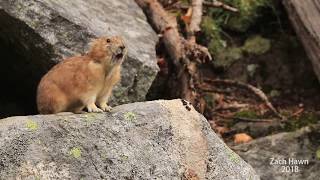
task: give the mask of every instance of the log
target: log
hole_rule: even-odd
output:
[[[308,56],[311,61],[316,75],[319,81],[320,81],[320,0],[282,0],[283,3],[288,13],[289,18],[291,21],[298,36],[301,41]]]
[[[176,87],[182,87],[178,90],[174,90],[178,97],[182,98],[189,101],[192,104],[199,110],[200,104],[198,100],[199,95],[194,87],[194,85],[198,80],[197,64],[201,64],[207,60],[211,60],[211,56],[206,48],[195,43],[196,42],[188,41],[180,36],[178,29],[178,25],[176,20],[174,16],[165,11],[162,5],[156,0],[135,0],[136,3],[142,8],[146,15],[149,21],[152,25],[154,29],[157,33],[161,34],[163,43],[165,47],[167,52],[171,59],[174,65],[177,72],[177,79],[178,79]]]

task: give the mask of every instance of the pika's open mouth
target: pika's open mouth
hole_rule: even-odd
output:
[[[114,55],[114,60],[117,61],[122,60],[125,54],[125,48],[123,47],[119,47],[121,48],[117,49],[116,53]]]
[[[115,58],[118,59],[122,59],[124,55],[122,52],[118,54],[116,54]]]

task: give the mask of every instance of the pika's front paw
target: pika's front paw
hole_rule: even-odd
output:
[[[112,109],[112,107],[107,105],[106,103],[102,104],[101,103],[100,107],[103,111],[108,112],[110,112]]]
[[[87,106],[87,109],[89,113],[94,112],[98,113],[99,112],[103,112],[103,110],[99,108],[95,105],[94,104],[92,105]]]

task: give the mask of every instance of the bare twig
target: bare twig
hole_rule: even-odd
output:
[[[236,103],[238,104],[225,104],[217,107],[212,111],[223,111],[227,110],[240,109],[245,108],[249,106],[248,104],[240,104]]]
[[[273,122],[276,120],[268,119],[255,119],[251,118],[239,117],[233,117],[231,118],[238,121],[253,122],[257,123],[266,122]]]
[[[229,11],[233,12],[237,12],[239,11],[238,9],[228,5],[220,1],[216,0],[212,1],[214,2],[209,2],[207,1],[203,2],[203,4],[204,6],[218,8],[222,8]]]
[[[218,80],[220,79],[213,80],[209,79],[205,79],[205,82],[212,84],[222,84],[226,85],[233,86],[245,89],[250,91],[259,98],[262,102],[266,104],[266,105],[271,111],[274,115],[283,120],[284,119],[285,119],[274,107],[268,99],[268,98],[264,93],[264,92],[257,88],[249,84],[246,84],[241,82],[230,80]]]
[[[275,119],[263,119],[253,118],[241,117],[237,117],[233,115],[231,116],[225,116],[222,114],[217,113],[217,115],[223,118],[223,119],[218,120],[221,122],[226,122],[227,120],[227,122],[231,120],[246,122],[262,123],[265,122],[269,123],[274,122],[277,120]]]

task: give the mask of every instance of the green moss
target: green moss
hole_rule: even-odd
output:
[[[228,156],[230,160],[236,163],[239,163],[240,161],[240,157],[234,152],[230,150],[226,150]]]
[[[26,124],[27,129],[31,131],[36,131],[39,127],[38,123],[30,119],[29,119]]]
[[[318,150],[316,152],[316,157],[319,161],[320,159],[320,148],[318,148]]]
[[[256,71],[259,66],[260,65],[254,64],[251,64],[247,65],[247,70],[250,77],[253,77],[256,72]]]
[[[319,117],[313,113],[305,113],[298,117],[291,117],[287,122],[286,120],[285,129],[287,131],[294,131],[306,126],[317,123],[319,119]]]
[[[204,94],[204,99],[206,103],[206,104],[210,109],[215,107],[216,106],[215,99],[214,95],[212,94],[206,94],[205,96]]]
[[[120,155],[121,160],[123,161],[127,161],[129,157],[127,155],[121,154],[123,155]]]
[[[81,157],[82,152],[80,148],[78,147],[73,147],[69,152],[69,154],[73,156],[73,157],[77,159]]]
[[[214,20],[213,18],[206,16],[204,16],[201,24],[201,28],[206,37],[209,39],[208,49],[211,54],[214,55],[220,50],[224,48],[226,46],[226,42],[221,38],[220,33],[221,29],[220,28]]]
[[[228,19],[226,26],[228,28],[239,32],[243,32],[247,31],[250,26],[254,24],[257,19],[261,14],[261,9],[265,7],[272,7],[272,0],[226,0],[226,2],[232,5],[237,8],[238,8],[239,12],[238,14],[232,14]]]
[[[135,113],[131,112],[128,112],[124,114],[124,118],[129,121],[132,121],[136,119],[136,117]]]
[[[97,118],[97,114],[95,113],[88,113],[90,114],[86,114],[85,119],[85,121],[89,124],[93,123]]]
[[[227,68],[231,66],[234,63],[239,60],[243,57],[242,50],[241,48],[233,47],[229,48],[227,48],[218,52],[216,52],[217,56],[216,54],[215,62],[214,60],[213,62],[216,67],[220,67]]]
[[[246,110],[242,111],[240,111],[235,114],[234,117],[245,118],[249,118],[254,119],[259,118],[258,114],[254,111]]]
[[[269,94],[270,97],[279,97],[281,94],[281,92],[277,90],[271,90]]]
[[[269,40],[257,35],[258,36],[255,36],[251,37],[246,40],[244,45],[242,49],[248,53],[251,54],[260,55],[265,53],[270,50],[271,46],[271,44],[270,40]]]

